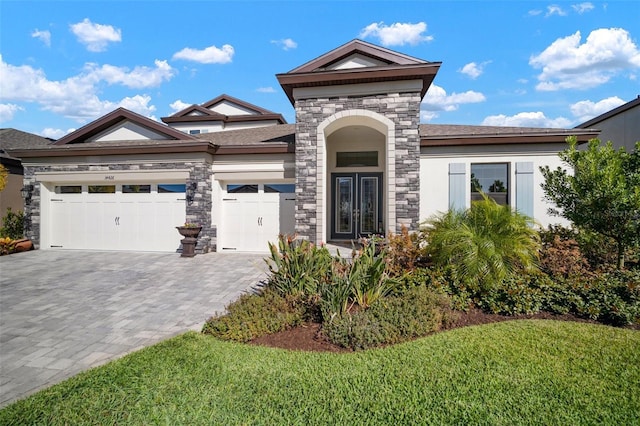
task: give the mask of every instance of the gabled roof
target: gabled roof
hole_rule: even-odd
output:
[[[162,117],[161,120],[165,123],[199,122],[204,121],[221,121],[225,123],[231,122],[264,121],[275,121],[281,124],[286,124],[286,121],[282,115],[228,95],[223,94],[200,105],[193,105],[174,114],[168,117]],[[215,106],[227,102],[235,105],[252,112],[249,114],[228,115],[217,113],[211,109]],[[201,112],[203,115],[189,115],[195,111]]]
[[[277,74],[277,78],[292,104],[294,104],[293,89],[303,87],[325,86],[377,82],[405,80],[423,80],[421,95],[425,95],[442,62],[429,62],[362,41],[355,39],[292,70],[287,73]],[[374,65],[351,68],[332,68],[332,66],[354,55],[360,55],[372,59]]]
[[[62,145],[82,143],[108,129],[124,121],[128,121],[174,140],[196,140],[191,136],[162,124],[121,107],[92,122],[69,134],[55,142],[54,145]]]
[[[612,110],[591,119],[575,127],[577,128],[581,128],[583,129],[592,127],[603,121],[640,105],[640,95],[637,98]]]

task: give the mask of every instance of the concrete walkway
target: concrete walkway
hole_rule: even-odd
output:
[[[224,311],[225,306],[265,278],[266,266],[260,254],[212,253],[189,258],[180,258],[178,254],[40,250],[0,257],[0,407],[91,368],[188,330],[200,330],[206,319],[215,313]]]

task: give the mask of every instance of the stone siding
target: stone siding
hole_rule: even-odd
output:
[[[413,231],[418,230],[419,214],[419,198],[420,186],[419,171],[420,145],[419,126],[421,97],[419,91],[409,93],[390,93],[370,96],[302,99],[296,102],[296,232],[302,237],[315,241],[317,233],[317,212],[318,164],[327,159],[318,159],[318,142],[317,127],[325,120],[338,112],[358,109],[371,111],[386,117],[395,123],[395,176],[391,176],[395,181],[395,195],[396,229],[403,225]],[[325,197],[330,197],[330,189],[326,189]],[[391,178],[385,175],[385,181]]]
[[[34,188],[30,204],[25,206],[25,236],[33,241],[36,248],[40,248],[41,197],[40,186],[36,180],[35,173],[44,172],[123,171],[150,170],[173,170],[186,169],[190,170],[189,179],[186,183],[197,182],[197,188],[195,193],[194,200],[191,204],[185,202],[186,216],[186,221],[201,224],[202,228],[196,248],[197,253],[204,253],[216,250],[217,238],[217,228],[211,224],[212,198],[211,171],[211,163],[204,161],[198,162],[191,162],[153,163],[128,164],[64,165],[28,166],[24,167],[24,185],[32,184]]]

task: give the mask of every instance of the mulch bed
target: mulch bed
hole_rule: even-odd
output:
[[[351,352],[351,350],[333,344],[325,339],[320,332],[320,323],[307,323],[300,326],[281,332],[259,337],[249,343],[255,345],[266,346],[291,350],[323,352]],[[442,331],[468,326],[520,319],[546,319],[592,323],[598,323],[594,321],[576,317],[572,315],[558,315],[546,312],[542,312],[532,315],[507,316],[495,314],[489,314],[477,309],[471,309],[466,312],[457,312],[457,318]],[[628,328],[640,329],[640,324]]]

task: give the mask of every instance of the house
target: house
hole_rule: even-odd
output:
[[[547,215],[547,206],[542,199],[540,165],[559,166],[558,152],[565,148],[565,137],[575,135],[582,143],[598,135],[591,129],[555,129],[419,124],[420,104],[442,63],[426,61],[355,39],[288,72],[276,75],[296,114],[296,124],[289,124],[278,114],[225,95],[162,119],[165,125],[120,108],[66,136],[50,147],[15,152],[23,159],[26,186],[34,189],[25,212],[31,220],[27,234],[41,248],[176,251],[180,239],[174,227],[188,221],[203,225],[197,251],[265,251],[279,233],[294,233],[315,242],[347,240],[374,233],[398,232],[402,226],[415,231],[422,220],[439,211],[469,206],[480,189],[497,200],[536,218],[543,226],[558,220]]]
[[[5,188],[0,193],[0,218],[4,217],[9,208],[14,212],[23,211],[23,199],[21,193],[23,186],[23,167],[20,159],[10,155],[8,151],[14,149],[24,149],[47,146],[51,144],[52,140],[41,137],[40,136],[10,128],[0,129],[0,163],[8,172],[7,180]]]
[[[599,138],[603,142],[611,141],[615,148],[623,147],[629,153],[635,149],[636,142],[640,141],[640,95],[637,98],[618,107],[583,123],[577,126],[576,129],[583,129],[594,128],[600,130],[600,134]]]

